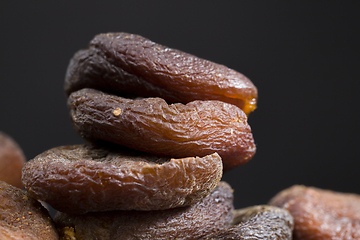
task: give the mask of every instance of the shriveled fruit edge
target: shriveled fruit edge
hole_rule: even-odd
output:
[[[233,219],[232,226],[228,228],[222,229],[212,234],[205,236],[199,239],[206,240],[215,239],[219,240],[226,239],[263,239],[292,240],[292,232],[294,228],[294,220],[290,213],[285,209],[268,205],[255,205],[257,206],[252,206],[241,209],[237,209],[233,211]]]
[[[189,205],[199,201],[213,190],[222,177],[222,162],[220,156],[216,153],[204,157],[173,159],[164,164],[147,165],[137,173],[132,174],[135,169],[128,169],[122,170],[110,164],[84,160],[73,162],[63,159],[45,160],[46,152],[27,163],[23,170],[23,183],[25,187],[32,196],[46,202],[59,211],[75,213],[83,213],[91,211],[130,210],[157,210]],[[145,183],[149,179],[156,179],[150,185],[142,184],[143,173],[147,173]],[[89,182],[84,186],[80,183],[85,181]],[[161,187],[169,191],[160,191]],[[170,166],[170,170],[166,170],[166,166]],[[77,179],[79,175],[84,178]],[[90,190],[84,191],[85,187]],[[152,193],[147,195],[146,191]],[[169,199],[170,193],[173,197]]]
[[[164,46],[138,35],[125,33],[107,33],[97,35],[90,41],[89,48],[77,52],[71,60],[67,70],[64,89],[67,95],[74,91],[78,90],[85,87],[94,87],[100,90],[106,90],[98,88],[100,86],[96,79],[101,79],[102,84],[106,84],[106,89],[114,89],[119,80],[113,77],[116,68],[119,75],[132,79],[137,78],[131,85],[143,82],[147,89],[151,89],[155,92],[160,93],[152,96],[166,97],[161,95],[162,91],[169,92],[168,96],[170,101],[187,103],[185,102],[196,100],[219,100],[237,105],[248,115],[251,112],[256,109],[257,95],[257,89],[254,85],[247,77],[240,73],[221,64],[197,57],[191,54],[175,49]],[[111,76],[109,81],[103,80],[100,76],[93,78],[85,77],[77,68],[86,68],[85,75],[92,71],[106,77]],[[170,59],[180,58],[178,63],[174,66]],[[106,74],[104,65],[111,69],[111,73]],[[82,81],[83,76],[90,83],[88,84]],[[92,64],[97,61],[101,64],[99,66]],[[100,59],[96,60],[88,60],[95,57]],[[179,65],[185,71],[178,70]],[[197,76],[200,71],[204,76]],[[129,52],[133,53],[130,56],[125,55]],[[140,61],[142,63],[137,66],[136,63]],[[195,66],[196,70],[192,70]],[[163,59],[159,58],[161,55]],[[203,69],[196,69],[199,67]]]
[[[60,235],[64,238],[74,236],[82,239],[91,236],[104,239],[114,239],[115,235],[119,239],[125,238],[124,235],[129,239],[185,239],[194,239],[229,226],[233,217],[233,191],[228,183],[221,181],[211,193],[201,201],[191,206],[177,208],[157,211],[123,211],[101,212],[88,213],[84,215],[77,215],[58,212],[54,219],[57,224]]]

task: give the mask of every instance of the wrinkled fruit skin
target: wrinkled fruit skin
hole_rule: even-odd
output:
[[[236,105],[248,114],[256,108],[257,94],[257,89],[250,80],[243,75],[229,68],[175,49],[168,48],[137,35],[125,33],[109,33],[96,35],[89,45],[88,49],[78,51],[72,59],[67,70],[65,81],[65,91],[67,95],[82,88],[92,88],[121,95],[149,97],[160,97],[169,102],[177,102],[186,103],[196,100],[218,100]]]
[[[4,181],[7,183],[19,188],[23,187],[21,180],[21,171],[26,161],[26,159],[22,150],[16,142],[9,136],[2,132],[0,132],[0,181]]]
[[[140,36],[126,33],[109,33],[97,35],[90,43],[88,49],[79,51],[71,60],[67,70],[64,89],[68,97],[68,106],[75,129],[84,138],[93,142],[104,140],[138,150],[163,156],[179,158],[208,155],[217,152],[223,160],[223,170],[227,171],[247,162],[252,158],[256,150],[250,127],[247,122],[247,115],[256,108],[257,90],[250,80],[243,75],[225,66],[208,61],[183,52],[160,45]]]
[[[218,154],[208,155],[202,158],[194,157],[175,159],[162,158],[119,147],[115,149],[101,148],[99,146],[81,145],[59,147],[46,151],[27,163],[23,170],[23,184],[31,196],[49,203],[52,207],[60,211],[75,214],[82,214],[88,212],[123,210],[152,210],[165,209],[191,205],[199,201],[209,194],[216,187],[222,176],[222,161]]]
[[[224,182],[220,182],[213,192],[201,201],[191,206],[158,211],[128,211],[106,212],[91,213],[76,216],[58,212],[54,219],[58,227],[60,236],[65,239],[73,236],[77,239],[85,239],[89,240],[96,239],[108,240],[119,239],[125,240],[130,239],[184,239],[197,239],[200,237],[230,226],[232,218],[233,204],[232,188]]]
[[[37,201],[31,197],[24,191],[8,184],[0,180],[0,239],[13,240],[25,239],[28,240],[55,240],[59,239],[55,226],[47,210]]]
[[[243,111],[234,105],[218,101],[194,101],[185,105],[180,103],[168,105],[162,98],[146,98],[138,100],[134,100],[111,95],[92,89],[83,89],[71,94],[68,99],[68,105],[74,126],[82,137],[95,141],[99,139],[108,141],[146,152],[164,156],[180,158],[194,156],[203,156],[217,152],[222,158],[225,172],[249,161],[255,153],[256,148],[250,127],[247,122],[247,116]]]
[[[354,194],[342,193],[310,187],[296,185],[282,191],[272,198],[269,204],[287,209],[291,213],[294,218],[295,223],[294,232],[294,240],[310,240],[340,239],[345,240],[356,239],[360,239],[360,196]]]
[[[238,210],[234,210],[234,216],[232,226],[225,228],[201,238],[201,240],[211,240],[239,239],[270,240],[292,240],[292,232],[294,225],[293,219],[289,212],[284,209],[265,205],[260,205],[258,206],[254,206]]]

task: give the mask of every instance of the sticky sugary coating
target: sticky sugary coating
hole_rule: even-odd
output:
[[[121,32],[115,33],[99,34],[92,39],[88,49],[78,51],[71,60],[67,72],[65,82],[65,91],[67,95],[82,88],[93,88],[119,95],[129,95],[147,97],[160,97],[169,102],[178,102],[185,103],[195,100],[218,100],[236,105],[242,109],[248,114],[256,108],[257,96],[257,89],[249,79],[242,74],[227,67],[195,56],[181,51],[158,44],[138,35]]]
[[[235,239],[244,240],[248,239],[259,240],[292,240],[292,233],[294,225],[293,218],[287,210],[272,206],[264,205],[259,205],[242,209],[234,210],[234,214],[232,226],[217,231],[201,238],[201,240],[208,240],[212,239],[215,240]]]
[[[4,181],[16,187],[21,188],[23,187],[21,180],[21,171],[26,161],[25,155],[19,145],[8,135],[0,131],[0,181]]]
[[[178,158],[196,156],[202,157],[216,152],[221,156],[225,171],[245,163],[251,159],[255,153],[256,148],[246,114],[240,109],[234,105],[218,101],[194,101],[185,105],[180,103],[168,105],[162,98],[146,98],[134,100],[111,95],[92,89],[83,89],[71,94],[68,99],[68,105],[73,123],[75,128],[82,137],[93,140],[101,139],[142,151],[169,157],[174,157]]]
[[[88,213],[84,215],[71,215],[59,212],[56,215],[54,219],[58,227],[61,239],[88,239],[86,240],[98,239],[107,240],[120,239],[124,240],[129,239],[184,239],[197,239],[200,237],[230,226],[232,220],[233,202],[232,188],[225,182],[220,182],[213,192],[201,201],[191,206],[158,211],[124,211],[106,212]]]
[[[355,194],[343,193],[311,187],[296,185],[282,191],[272,198],[269,204],[287,209],[291,213],[294,218],[295,223],[294,232],[294,239],[301,240],[350,239],[360,239],[360,196]]]
[[[173,208],[181,206],[191,205],[201,200],[213,190],[222,177],[222,161],[218,154],[208,155],[202,158],[196,157],[177,159],[161,158],[156,156],[135,151],[116,146],[116,148],[102,148],[98,146],[81,145],[59,147],[46,151],[27,163],[23,170],[23,184],[31,196],[49,203],[52,207],[60,211],[75,214],[82,214],[88,212],[123,210],[153,210]]]
[[[55,240],[59,238],[53,222],[48,212],[39,202],[28,195],[25,191],[10,185],[0,180],[0,239],[15,240],[21,239],[34,240]]]

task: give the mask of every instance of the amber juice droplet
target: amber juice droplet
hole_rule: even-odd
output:
[[[121,114],[122,110],[119,108],[115,108],[117,109],[113,110],[113,114],[116,116],[119,116]]]

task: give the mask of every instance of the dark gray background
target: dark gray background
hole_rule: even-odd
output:
[[[359,86],[359,1],[149,1],[38,1],[0,1],[0,129],[13,137],[22,147],[28,160],[51,147],[84,142],[73,129],[68,114],[63,86],[64,77],[68,62],[76,51],[87,46],[88,42],[98,33],[123,31],[141,35],[166,46],[179,49],[230,67],[244,74],[252,80],[259,90],[258,109],[248,117],[258,149],[254,158],[248,163],[225,174],[223,179],[229,182],[235,190],[235,204],[236,208],[265,203],[279,191],[297,183],[340,191],[360,193],[359,174]]]

